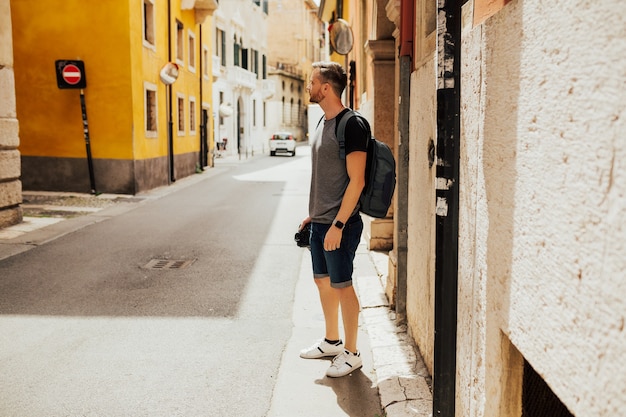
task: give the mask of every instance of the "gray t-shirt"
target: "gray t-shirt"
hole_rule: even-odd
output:
[[[338,117],[345,113],[346,109],[336,117],[319,125],[311,137],[312,169],[309,208],[309,214],[313,222],[328,224],[332,223],[338,212],[349,181],[346,168],[346,160],[340,158],[338,141],[336,135],[336,125]],[[345,145],[346,155],[354,151],[366,151],[369,137],[369,127],[364,119],[357,117],[352,117],[346,125],[345,134]],[[359,208],[357,203],[352,215],[356,214]]]

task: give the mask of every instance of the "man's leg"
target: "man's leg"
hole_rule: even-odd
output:
[[[338,313],[340,301],[339,295],[335,289],[330,286],[330,277],[325,277],[321,278],[317,278],[314,280],[317,285],[319,291],[320,299],[325,321],[325,335],[326,339],[331,341],[340,339],[338,324]]]
[[[342,288],[332,289],[337,293],[341,307],[345,336],[344,345],[345,349],[353,353],[357,353],[358,324],[360,308],[359,302],[353,286]]]

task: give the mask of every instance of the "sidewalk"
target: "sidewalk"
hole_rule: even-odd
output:
[[[390,310],[384,291],[388,258],[385,254],[368,250],[363,242],[358,249],[355,261],[355,286],[361,302],[361,333],[368,336],[371,354],[365,355],[366,360],[370,360],[375,376],[371,382],[377,388],[384,414],[379,417],[407,417],[412,416],[427,417],[432,415],[432,395],[429,387],[430,381],[426,368],[404,326],[396,325],[394,312]],[[32,192],[24,192],[24,210],[26,215],[23,223],[0,230],[0,260],[10,257],[90,225],[131,210],[136,206],[207,178],[203,175],[185,178],[170,186],[154,190],[148,193],[136,196],[108,195],[92,196],[88,194]],[[301,280],[310,278],[308,258],[304,255]],[[293,331],[309,330],[300,328],[295,323]]]

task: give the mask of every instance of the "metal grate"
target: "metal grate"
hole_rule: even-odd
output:
[[[195,262],[195,259],[187,260],[177,260],[157,259],[153,259],[144,266],[144,269],[167,270],[173,270],[184,269],[186,268]]]
[[[526,360],[524,366],[522,406],[522,417],[574,417],[541,377]]]

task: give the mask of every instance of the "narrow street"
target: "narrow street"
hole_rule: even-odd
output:
[[[293,312],[296,286],[304,271],[307,253],[293,243],[293,233],[307,211],[309,166],[308,152],[300,152],[296,158],[263,156],[244,163],[225,161],[171,193],[147,193],[135,207],[36,247],[0,261],[0,375],[0,416],[266,416],[288,416],[299,401],[311,412],[297,412],[299,416],[317,415],[315,402],[326,401],[325,416],[374,416],[382,414],[370,362],[356,378],[346,377],[344,381],[330,381],[323,375],[327,361],[304,361],[297,357],[298,344],[314,342],[323,324],[312,282],[300,283],[302,306]],[[310,328],[293,338],[294,320]],[[284,349],[288,349],[284,359],[290,368],[281,370]],[[364,334],[365,357],[369,357],[367,338]],[[279,375],[283,375],[278,390],[274,391]],[[323,399],[313,393],[321,387]],[[298,368],[315,373],[302,375]]]

